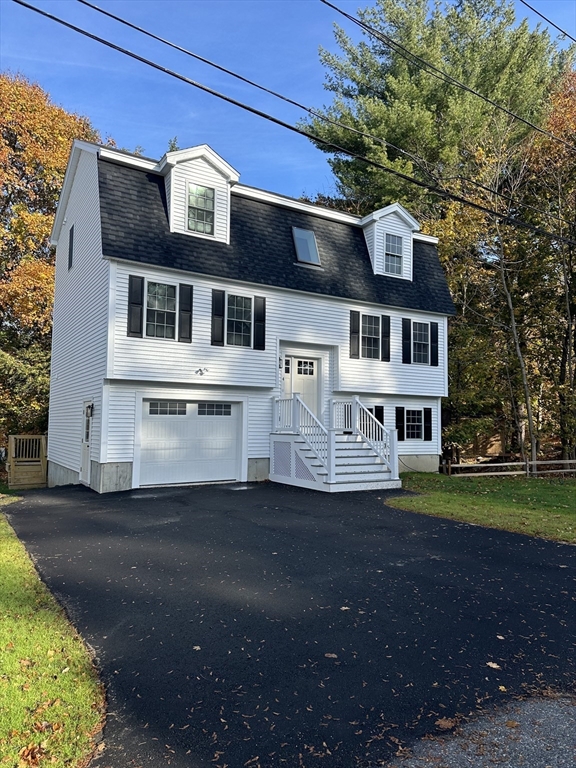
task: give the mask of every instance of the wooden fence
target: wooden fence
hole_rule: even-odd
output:
[[[7,460],[6,464],[8,476],[8,485],[10,489],[25,489],[45,487],[47,482],[46,437],[42,435],[11,435],[9,439]]]
[[[527,477],[555,474],[569,474],[576,475],[576,460],[566,460],[532,461],[527,460],[515,462],[491,463],[482,462],[461,464],[452,464],[449,460],[441,465],[441,470],[444,474],[465,477],[523,475]]]

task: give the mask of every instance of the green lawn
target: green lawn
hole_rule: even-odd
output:
[[[39,578],[27,554],[0,511],[0,766],[27,768],[46,765],[60,768],[84,765],[93,748],[92,736],[100,730],[104,709],[104,694],[86,648],[57,603]],[[0,508],[15,499],[0,485]]]
[[[403,509],[565,542],[576,543],[576,479],[509,477],[462,478],[423,473],[408,473],[402,475],[403,489],[421,494],[414,497],[397,497],[387,501],[390,505]]]

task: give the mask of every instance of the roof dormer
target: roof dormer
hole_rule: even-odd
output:
[[[359,222],[363,229],[374,273],[408,280],[412,280],[412,266],[413,236],[420,228],[419,223],[398,202],[369,214]]]
[[[158,164],[157,169],[164,174],[171,232],[176,232],[215,241],[229,243],[230,223],[230,189],[239,179],[239,173],[207,145],[202,145],[166,153]]]

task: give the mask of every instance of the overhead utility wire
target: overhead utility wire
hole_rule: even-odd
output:
[[[524,5],[557,30],[563,35],[568,38],[575,42],[576,42],[576,38],[572,36],[541,13],[537,9],[530,5],[524,0],[520,0]]]
[[[495,217],[510,225],[526,229],[559,242],[576,245],[576,240],[572,240],[540,228],[522,220],[513,218],[508,215],[486,207],[400,172],[324,139],[226,95],[126,49],[28,3],[23,0],[12,1],[110,48],[124,54],[153,68],[249,112],[325,146],[363,162],[429,191],[443,198],[453,200]]]
[[[77,0],[81,3],[125,25],[170,47],[260,90],[269,94],[307,112],[312,116],[338,127],[343,128],[363,137],[374,140],[409,157],[427,174],[437,182],[437,178],[425,167],[425,160],[381,138],[366,133],[358,129],[327,117],[308,107],[294,100],[257,83],[229,69],[138,26],[119,16],[101,8],[87,0]]]
[[[369,134],[354,127],[328,117],[284,95],[272,90],[196,53],[184,48],[141,27],[86,0],[78,0],[78,2],[143,34],[241,81],[299,108],[320,120],[349,131],[368,139],[376,141],[397,151],[412,159],[422,171],[432,178],[436,183],[440,182],[444,183],[446,179],[439,178],[426,168],[426,160],[387,141],[372,134]],[[511,196],[463,176],[457,176],[456,179],[467,182],[523,208],[534,211],[554,220],[570,225],[571,223],[553,214],[548,213],[528,204],[518,202]]]
[[[425,68],[430,74],[443,82],[448,82],[478,97],[508,115],[530,127],[540,133],[564,145],[576,154],[576,147],[563,139],[511,111],[451,76],[412,52],[389,36],[375,29],[363,21],[341,9],[327,0],[320,1],[360,27],[369,34],[375,37],[411,63],[416,64],[420,69]]]

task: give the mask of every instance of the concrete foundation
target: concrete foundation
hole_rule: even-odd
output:
[[[412,471],[421,472],[438,473],[440,457],[437,455],[434,454],[430,455],[399,455],[399,473]]]
[[[132,462],[122,462],[101,464],[91,460],[91,470],[90,487],[99,493],[103,493],[127,490],[132,489]]]
[[[73,484],[79,484],[79,472],[70,469],[51,461],[48,461],[47,480],[48,487],[51,488],[58,486]]]
[[[260,458],[256,459],[248,459],[248,467],[247,478],[249,482],[257,482],[269,480],[270,466],[270,462],[269,458]]]

